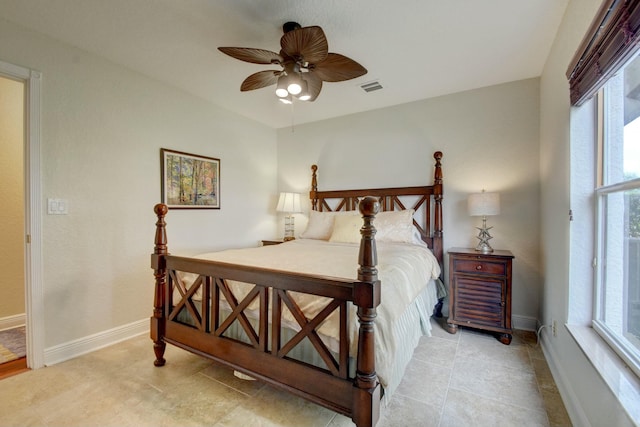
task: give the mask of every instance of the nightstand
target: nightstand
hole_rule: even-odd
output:
[[[509,345],[512,339],[511,316],[512,261],[514,257],[511,252],[504,250],[495,250],[491,253],[484,253],[466,248],[453,248],[448,251],[449,257],[449,316],[447,320],[447,331],[455,335],[458,329],[458,325],[499,333],[498,339],[504,344]]]
[[[283,243],[283,240],[262,240],[262,244],[263,246],[276,245]]]

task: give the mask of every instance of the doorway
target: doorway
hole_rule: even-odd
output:
[[[44,366],[44,298],[42,274],[42,211],[40,176],[40,116],[41,72],[0,61],[0,77],[15,82],[20,82],[23,102],[22,137],[22,176],[17,178],[23,190],[22,215],[23,220],[20,237],[22,243],[19,256],[23,259],[23,276],[22,285],[26,332],[26,361],[29,368],[36,369]]]
[[[25,122],[25,82],[0,76],[0,180],[3,184],[0,188],[0,198],[3,202],[3,208],[0,212],[0,270],[3,274],[0,303],[0,378],[26,369],[25,300],[26,287],[25,274],[25,208],[24,138]]]

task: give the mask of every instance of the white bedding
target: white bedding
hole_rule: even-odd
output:
[[[397,334],[401,319],[409,307],[419,311],[418,305],[426,305],[432,309],[438,300],[433,279],[437,279],[440,274],[440,268],[435,257],[425,245],[383,242],[377,243],[378,265],[378,277],[381,281],[381,301],[375,321],[376,337],[376,371],[383,387],[388,387],[392,381],[394,388],[400,380],[389,380],[394,370],[393,365],[399,351],[407,351],[404,334]],[[334,243],[318,240],[300,239],[281,244],[254,248],[228,250],[198,255],[196,258],[325,276],[344,278],[351,280],[357,279],[359,245],[347,243]],[[293,298],[309,319],[325,307],[328,300],[307,294],[294,293]],[[358,324],[355,310],[352,306],[349,313],[350,356],[356,356]],[[337,313],[333,313],[318,331],[326,336],[337,340]],[[250,288],[247,284],[234,283],[234,292],[239,301]],[[287,310],[282,310],[289,326],[299,330],[299,326]],[[257,309],[258,300],[254,302],[249,310]],[[420,317],[427,316],[427,324],[430,313],[420,313]],[[419,294],[421,304],[415,303]],[[410,344],[411,352],[416,344]]]

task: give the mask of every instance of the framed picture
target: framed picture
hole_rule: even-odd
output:
[[[220,209],[220,159],[165,149],[161,149],[162,193],[162,202],[170,208],[177,209]]]

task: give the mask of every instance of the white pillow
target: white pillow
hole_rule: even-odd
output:
[[[359,216],[358,211],[321,212],[312,210],[310,211],[309,220],[306,229],[299,237],[307,239],[328,240],[331,236],[334,225],[334,218],[337,216]]]
[[[378,213],[373,222],[377,232],[375,236],[376,241],[385,242],[393,242],[412,243],[414,240],[414,232],[413,219],[414,209],[408,209],[400,211],[387,211]]]
[[[428,247],[428,245],[422,238],[422,236],[420,232],[417,227],[413,226],[412,239],[412,243],[416,244],[417,245],[422,245]]]
[[[363,219],[357,215],[339,215],[334,217],[333,230],[329,239],[330,242],[349,243],[359,243],[361,239],[360,230],[363,224]]]

